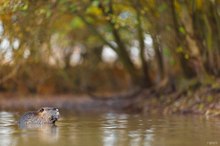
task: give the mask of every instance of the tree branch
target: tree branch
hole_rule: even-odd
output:
[[[115,46],[114,46],[103,37],[103,35],[101,35],[101,33],[97,31],[97,29],[84,18],[81,14],[77,13],[77,14],[80,18],[88,27],[96,36],[99,36],[97,37],[107,45],[113,49],[113,50],[117,52],[117,50]]]

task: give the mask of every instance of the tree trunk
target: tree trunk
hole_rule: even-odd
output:
[[[156,55],[157,61],[158,66],[160,74],[160,81],[164,80],[165,78],[165,72],[164,63],[162,51],[160,49],[159,41],[156,35],[157,34],[153,34],[152,36],[153,40],[153,44]]]
[[[182,51],[177,54],[179,56],[181,65],[185,75],[187,76],[185,77],[191,78],[199,76],[203,74],[204,72],[204,70],[202,62],[200,53],[199,48],[195,39],[194,38],[194,33],[192,25],[192,20],[187,11],[187,9],[182,9],[182,10],[178,19],[177,14],[174,4],[174,1],[176,0],[170,0],[171,11],[173,20],[173,23],[176,35],[177,47],[181,47],[182,49]],[[181,34],[179,30],[180,26],[179,24],[180,22],[178,21],[181,21],[183,29],[186,31],[185,34]]]
[[[137,22],[138,36],[140,51],[140,53],[139,54],[142,65],[143,77],[144,81],[143,84],[142,82],[143,86],[149,87],[153,85],[153,83],[149,73],[149,69],[148,62],[147,62],[144,54],[145,50],[144,36],[142,26],[141,16],[140,12],[139,7],[136,8],[137,16]]]
[[[119,31],[120,30],[115,28],[115,23],[110,19],[109,18],[108,23],[112,30],[112,34],[116,43],[117,43],[116,52],[118,54],[119,58],[121,61],[123,65],[130,75],[132,79],[135,84],[138,84],[139,80],[138,73],[137,75],[137,70],[130,57],[126,47],[122,39],[121,38]],[[108,7],[109,9],[106,13],[105,9],[102,4],[100,4],[100,8],[101,8],[105,16],[111,17],[114,13],[112,4],[112,0],[110,0],[108,3]]]

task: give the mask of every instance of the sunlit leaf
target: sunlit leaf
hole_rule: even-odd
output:
[[[187,61],[189,58],[189,54],[185,54],[184,57]]]
[[[186,32],[184,28],[185,27],[179,27],[179,32],[183,33],[181,34],[186,34]]]
[[[98,6],[100,2],[99,0],[93,0],[92,5],[98,7]]]
[[[195,1],[196,3],[196,8],[198,9],[202,9],[202,7],[204,4],[203,5],[203,0],[197,0]]]
[[[177,48],[176,49],[177,54],[178,53],[182,53],[183,52],[183,48],[181,46]]]
[[[178,13],[180,13],[181,9],[181,6],[177,0],[174,0],[174,5],[177,12]]]
[[[149,4],[150,7],[154,8],[156,4],[155,1],[156,0],[148,0]]]
[[[89,14],[97,16],[101,15],[102,13],[101,9],[95,6],[91,6],[87,9],[86,13]]]
[[[71,22],[71,27],[74,28],[81,28],[85,25],[84,24],[80,18],[79,17],[75,17]]]
[[[26,3],[25,5],[21,7],[21,10],[25,10],[24,11],[28,9],[28,4]]]

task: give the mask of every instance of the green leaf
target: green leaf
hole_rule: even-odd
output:
[[[100,3],[99,0],[94,0],[92,3],[92,5],[97,7],[99,4]]]
[[[85,25],[84,24],[80,18],[79,17],[75,17],[71,22],[71,27],[74,28],[81,28]]]
[[[163,48],[163,52],[166,57],[170,57],[171,55],[170,49],[168,48]]]
[[[179,27],[179,32],[183,33],[181,34],[186,34],[186,32],[184,28],[185,27]]]
[[[23,5],[21,9],[25,11],[26,10],[28,9],[28,5],[27,2],[24,6]]]
[[[75,4],[71,4],[70,7],[71,12],[75,12],[77,10],[77,6]]]
[[[189,54],[185,54],[184,57],[187,61],[189,58]]]
[[[202,103],[200,104],[199,104],[198,108],[199,110],[203,110],[204,108],[204,104]]]
[[[213,101],[213,97],[212,96],[208,96],[207,99],[208,102],[212,102]]]
[[[51,16],[51,14],[52,14],[50,10],[47,10],[46,12],[46,16],[47,18]]]
[[[167,4],[164,3],[162,4],[158,7],[158,10],[160,13],[165,11],[167,8]]]

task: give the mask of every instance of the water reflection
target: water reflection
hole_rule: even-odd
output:
[[[15,121],[13,114],[12,114],[8,112],[0,112],[0,141],[1,139],[0,144],[0,146],[12,146],[16,145],[17,139],[14,139],[12,142],[13,137],[12,135],[14,131],[12,125],[16,124],[15,123],[14,121]]]
[[[78,115],[73,113],[63,116],[63,119],[57,122],[57,126],[51,125],[41,125],[28,127],[23,129],[19,128],[16,122],[17,117],[13,113],[7,112],[0,112],[0,146],[22,146],[26,145],[37,146],[46,146],[50,145],[57,146],[96,146],[159,146],[163,145],[166,146],[174,145],[183,146],[187,145],[192,146],[199,145],[220,144],[218,140],[220,133],[220,118],[211,118],[207,119],[203,117],[195,116],[197,117],[189,116],[166,116],[168,117],[158,116],[135,115],[110,113],[98,115],[100,114],[93,115],[87,114],[82,114]]]
[[[153,134],[154,128],[151,128],[146,125],[143,124],[143,120],[138,116],[134,116],[136,115],[131,116],[126,114],[118,114],[120,115],[110,113],[105,115],[104,116],[104,122],[101,127],[103,131],[103,145],[106,146],[125,145],[132,145],[130,146],[139,145],[150,145],[151,141],[153,141]]]
[[[35,134],[35,137],[38,137],[40,140],[51,143],[55,143],[58,139],[59,138],[58,127],[56,125],[52,124],[29,124],[27,125],[18,125],[20,129],[21,130],[25,133],[27,132],[27,133],[31,131]],[[25,134],[23,136],[24,139],[27,139],[31,136],[27,134]]]

